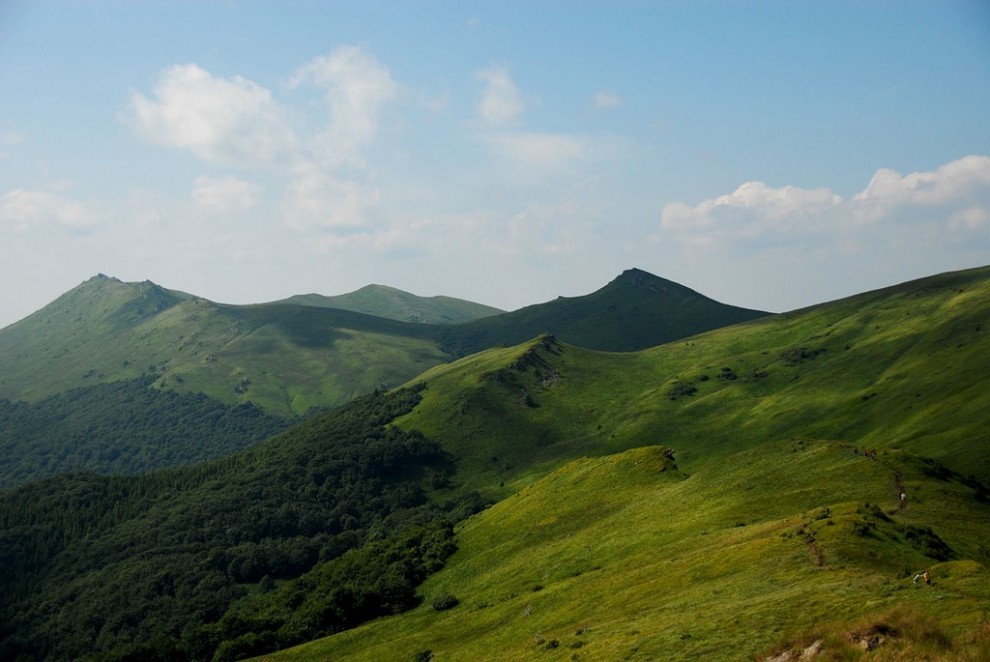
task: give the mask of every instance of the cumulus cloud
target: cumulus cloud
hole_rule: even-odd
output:
[[[195,180],[191,196],[197,207],[209,213],[221,214],[246,211],[256,206],[260,194],[259,187],[255,184],[231,176],[218,178],[201,176]]]
[[[593,100],[594,107],[598,109],[608,109],[617,107],[622,105],[622,99],[616,94],[609,91],[603,90],[595,93]]]
[[[325,153],[320,156],[331,161],[341,161],[354,157],[358,147],[372,140],[377,132],[379,112],[384,104],[394,99],[400,87],[391,76],[388,70],[373,57],[355,46],[341,46],[326,56],[317,57],[298,69],[288,83],[293,88],[308,84],[324,90],[330,121],[327,129],[321,138]]]
[[[876,172],[866,188],[854,197],[851,204],[858,220],[865,222],[874,222],[888,217],[900,211],[913,216],[919,212],[927,214],[933,211],[937,214],[949,211],[954,214],[971,210],[970,217],[977,211],[990,208],[990,157],[972,155],[943,165],[934,171],[912,173],[905,176],[891,169],[881,169]]]
[[[499,126],[508,124],[517,119],[524,109],[523,98],[505,67],[493,66],[477,72],[478,79],[484,82],[485,86],[477,110],[481,119],[490,126]]]
[[[123,119],[148,140],[166,146],[188,149],[203,160],[255,164],[271,162],[294,149],[296,138],[284,119],[284,113],[267,89],[240,76],[229,78],[217,77],[195,64],[171,66],[162,72],[150,98],[135,92]]]
[[[0,224],[12,226],[15,231],[20,232],[34,226],[51,223],[76,231],[83,230],[94,224],[97,219],[97,212],[87,204],[47,192],[16,189],[5,194],[0,200]]]
[[[985,226],[990,218],[990,157],[969,156],[946,164],[933,171],[901,174],[889,169],[879,169],[865,188],[850,199],[845,199],[826,188],[807,189],[791,186],[775,188],[761,182],[747,182],[732,192],[692,205],[678,202],[666,205],[661,212],[661,237],[701,246],[725,245],[741,240],[760,240],[799,244],[813,237],[831,237],[847,247],[859,246],[854,237],[865,226],[877,226],[891,233],[906,234],[923,226],[929,238],[932,232],[971,232]]]

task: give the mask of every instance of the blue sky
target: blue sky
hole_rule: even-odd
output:
[[[378,282],[419,294],[456,296],[508,309],[596,290],[627,268],[639,267],[734,305],[784,311],[943,271],[990,264],[990,9],[981,2],[195,2],[0,1],[0,278],[0,325],[13,323],[99,271],[126,280],[146,280],[227,303],[262,302],[306,292],[337,294]]]

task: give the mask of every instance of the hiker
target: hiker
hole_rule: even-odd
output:
[[[916,574],[913,579],[913,582],[917,587],[919,579],[923,579],[926,585],[931,585],[931,577],[930,572],[931,571],[927,570],[922,573]]]
[[[899,502],[900,508],[904,508],[906,501],[906,493],[902,491],[899,496]]]

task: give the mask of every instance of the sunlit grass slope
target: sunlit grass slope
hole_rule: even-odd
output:
[[[460,527],[459,552],[421,588],[423,603],[416,610],[292,650],[269,659],[509,660],[538,659],[744,660],[818,649],[829,659],[857,659],[864,647],[877,646],[876,659],[986,659],[990,643],[985,621],[990,605],[990,509],[987,492],[990,416],[990,379],[985,358],[990,352],[990,268],[934,277],[708,333],[638,353],[613,354],[580,349],[546,336],[513,348],[491,350],[425,372],[422,402],[398,424],[419,429],[442,444],[459,462],[449,490],[480,488],[503,500]],[[935,584],[915,586],[913,576],[929,568]]]
[[[866,448],[894,448],[937,459],[962,474],[990,480],[990,370],[990,267],[933,277],[795,312],[728,327],[638,353],[619,354],[587,351],[546,337],[514,348],[490,350],[428,371],[419,378],[427,384],[421,404],[399,424],[424,431],[460,459],[459,480],[465,485],[503,494],[565,460],[659,443],[675,448],[682,468],[691,471],[735,452],[773,440],[800,436],[845,441]]]
[[[416,610],[266,658],[272,660],[416,660],[429,651],[435,660],[509,660],[542,659],[743,660],[778,652],[794,641],[809,646],[820,632],[832,633],[825,643],[833,655],[855,636],[854,623],[882,622],[892,609],[900,609],[915,621],[932,619],[923,633],[887,632],[885,651],[931,649],[943,659],[962,659],[969,634],[978,629],[990,604],[990,552],[984,535],[990,525],[990,506],[975,499],[973,489],[956,481],[933,479],[913,457],[882,451],[873,459],[844,443],[803,439],[771,442],[708,464],[688,477],[662,447],[645,447],[603,457],[574,460],[468,521],[458,533],[459,550],[444,569],[420,587],[424,602]],[[898,481],[912,485],[908,506],[898,509]],[[930,568],[935,584],[915,586],[912,573]]]
[[[343,310],[284,304],[232,306],[218,304],[149,283],[126,283],[99,275],[67,293],[48,306],[0,332],[0,398],[33,400],[70,389],[153,374],[159,376],[156,385],[184,392],[201,392],[227,404],[252,402],[277,415],[300,414],[315,406],[337,405],[380,387],[396,385],[449,357],[436,347],[430,326],[406,323]]]
[[[297,295],[282,301],[287,303],[343,309],[401,321],[435,324],[449,324],[469,321],[502,313],[500,309],[472,302],[445,296],[422,297],[383,285],[368,285],[348,294],[327,296],[317,294]]]

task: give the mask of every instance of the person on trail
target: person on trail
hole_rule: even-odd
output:
[[[899,504],[902,509],[905,506],[906,500],[906,493],[902,491],[899,496]]]
[[[926,570],[922,573],[916,574],[913,579],[913,583],[917,586],[918,584],[918,580],[922,578],[926,585],[931,585],[931,576],[929,570]]]

